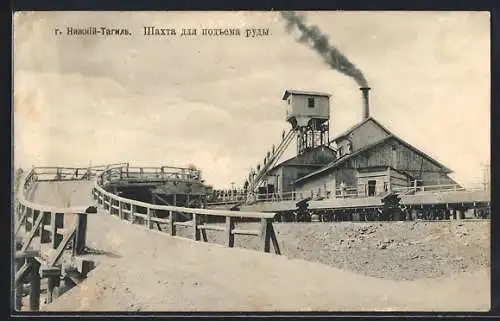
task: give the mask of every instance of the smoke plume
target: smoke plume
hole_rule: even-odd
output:
[[[295,12],[281,12],[282,18],[286,20],[286,31],[291,34],[295,26],[302,33],[297,41],[308,45],[318,53],[331,68],[336,70],[355,79],[360,87],[368,87],[368,84],[362,72],[352,63],[335,47],[329,44],[327,36],[321,33],[321,32],[317,26],[307,26],[305,23],[305,18],[296,14]]]

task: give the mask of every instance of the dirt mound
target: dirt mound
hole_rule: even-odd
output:
[[[274,223],[281,252],[288,257],[317,262],[369,276],[387,279],[402,280],[411,280],[423,278],[430,278],[462,272],[469,272],[490,267],[490,221],[434,222],[420,222],[374,222],[370,223],[350,222],[324,223]],[[257,237],[236,236],[235,246],[244,248],[259,250],[261,246]],[[224,234],[216,231],[208,231],[208,241],[224,245]],[[239,228],[246,229],[258,228],[259,224],[241,223]],[[191,237],[190,228],[178,228],[180,235]]]
[[[321,264],[237,248],[230,249],[218,245],[196,242],[149,231],[140,226],[128,224],[113,217],[98,215],[89,217],[89,246],[114,255],[100,256],[97,268],[90,273],[87,280],[43,309],[53,311],[275,311],[405,310],[464,311],[489,309],[489,273],[487,269],[428,280],[398,281],[369,277]]]

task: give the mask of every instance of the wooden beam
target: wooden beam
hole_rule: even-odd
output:
[[[176,234],[176,226],[175,222],[176,216],[176,212],[170,211],[169,212],[169,232],[171,236],[175,236]]]
[[[23,283],[24,280],[29,273],[30,271],[30,264],[27,262],[25,262],[25,263],[21,265],[19,269],[16,273],[15,276],[15,284]]]
[[[66,234],[53,255],[49,260],[48,266],[54,266],[57,262],[65,249],[70,240],[74,237],[75,233],[75,228],[74,228],[70,230],[70,232]]]
[[[34,225],[32,230],[29,235],[26,242],[24,243],[22,249],[20,250],[25,251],[29,247],[42,221],[43,217],[43,215],[38,215],[37,219]]]
[[[259,236],[260,234],[261,233],[257,230],[249,230],[237,229],[233,229],[231,232],[231,234],[236,235],[248,235]]]
[[[200,231],[197,227],[197,226],[199,219],[199,215],[193,213],[192,216],[192,227],[193,239],[197,241],[201,240],[200,239]]]
[[[270,231],[270,235],[274,250],[276,255],[281,255],[281,253],[277,239],[273,225],[271,221],[269,221],[268,224],[269,224],[268,228]]]
[[[50,237],[51,235],[50,229],[46,229],[45,227],[49,224],[50,224],[51,218],[51,212],[46,212],[46,211],[42,213],[43,218],[42,223],[40,229],[41,230],[40,237],[40,244],[50,243],[51,239]]]
[[[18,219],[18,224],[15,231],[15,235],[17,235],[21,229],[22,226],[26,219],[28,212],[27,207],[23,206],[22,214],[19,220]]]
[[[270,220],[266,218],[262,218],[261,221],[261,225],[260,236],[262,244],[262,248],[264,252],[270,252],[270,232],[268,228],[268,220]]]
[[[54,249],[58,248],[58,247],[61,242],[63,238],[63,236],[58,233],[59,229],[63,228],[64,222],[64,214],[62,213],[53,213],[51,219],[51,248]]]
[[[232,233],[235,225],[234,223],[234,219],[235,218],[227,216],[229,217],[226,217],[226,224],[225,228],[226,234],[226,245],[231,248],[234,247],[234,234]]]
[[[39,276],[40,263],[33,258],[29,258],[30,270],[30,295],[29,293],[30,301],[30,311],[38,311],[40,307],[40,292],[41,288],[40,283],[40,274]]]
[[[75,255],[77,255],[82,254],[85,248],[86,244],[86,240],[87,220],[87,215],[85,214],[77,214],[77,218],[75,236],[75,243],[73,246]]]

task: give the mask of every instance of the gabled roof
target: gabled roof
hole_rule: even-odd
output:
[[[330,94],[321,92],[309,91],[291,90],[286,90],[282,99],[282,100],[286,100],[290,94],[297,95],[320,96],[323,97],[329,97],[332,95]]]
[[[392,135],[392,134],[388,129],[383,126],[377,121],[372,117],[371,116],[366,119],[359,123],[358,123],[345,131],[332,140],[330,141],[333,142],[334,142],[341,138],[343,138],[347,136],[354,131],[366,123],[370,121],[374,122],[374,123],[387,133],[387,134]]]
[[[420,155],[444,170],[448,174],[452,172],[452,171],[440,163],[423,152],[412,146],[400,138],[390,133],[390,135],[374,143],[368,145],[352,153],[340,158],[333,162],[320,169],[302,177],[296,180],[295,182],[301,182],[306,180],[319,174],[329,170],[335,168],[344,163],[348,160],[357,156],[358,155],[363,153],[392,139],[396,140],[403,145],[412,150],[416,153]]]

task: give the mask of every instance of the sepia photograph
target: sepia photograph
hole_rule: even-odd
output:
[[[12,196],[11,311],[17,313],[74,312],[343,312],[347,311],[460,312],[489,311],[491,306],[490,83],[490,13],[486,11],[147,11],[20,11],[13,14]]]

